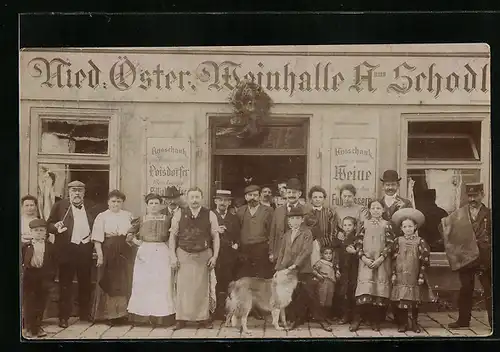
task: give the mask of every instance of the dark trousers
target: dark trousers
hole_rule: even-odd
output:
[[[88,318],[90,311],[91,287],[91,271],[93,262],[92,259],[93,243],[85,244],[68,244],[65,248],[68,252],[67,259],[59,264],[59,319],[68,320],[71,314],[73,301],[72,293],[73,279],[76,273],[78,284],[78,296],[79,316],[84,319]]]
[[[461,286],[459,294],[459,300],[458,304],[459,308],[459,322],[465,323],[469,323],[471,318],[472,304],[475,281],[475,274],[479,272],[479,280],[484,290],[485,304],[490,325],[492,325],[492,310],[491,287],[492,283],[491,278],[491,268],[483,271],[480,271],[478,267],[473,267],[471,268],[465,268],[458,271]]]
[[[267,279],[273,277],[273,266],[269,259],[269,247],[267,242],[260,243],[241,245],[240,252],[240,258],[239,263],[240,269],[237,276],[238,278],[247,277],[255,277]]]
[[[217,318],[224,318],[225,304],[228,292],[228,287],[231,281],[235,280],[236,276],[237,262],[237,258],[238,252],[230,246],[221,244],[218,260],[217,259],[215,270],[217,281],[216,285],[217,301],[217,308],[215,313]]]
[[[340,268],[341,272],[341,277],[339,281],[340,285],[334,296],[333,303],[333,312],[334,316],[342,317],[348,320],[352,320],[353,318],[356,302],[355,293],[357,285],[358,267],[359,261],[358,256],[350,255],[346,259],[345,257]]]
[[[28,331],[35,335],[39,333],[46,305],[49,292],[50,282],[44,274],[42,268],[29,268],[24,271],[23,276],[24,323]]]
[[[292,301],[287,310],[287,316],[290,315],[292,320],[294,321],[297,326],[308,320],[309,316],[321,322],[325,322],[325,311],[320,305],[318,293],[318,282],[312,273],[303,273],[298,275],[299,282],[292,298]]]

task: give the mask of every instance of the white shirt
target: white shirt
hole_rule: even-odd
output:
[[[289,204],[287,204],[288,213],[289,212],[290,212],[292,208],[294,208],[298,206],[299,204],[299,202],[295,203],[295,205]]]
[[[31,266],[35,268],[39,268],[42,267],[43,263],[44,256],[45,250],[45,241],[34,241],[32,242],[33,248],[33,255],[31,259]]]
[[[220,215],[222,219],[226,219],[225,218],[227,214],[227,209],[225,213],[220,213],[222,212],[217,211],[219,215]]]
[[[84,205],[79,209],[73,205],[71,205],[74,219],[73,232],[71,238],[71,243],[77,244],[90,242],[90,229],[87,216]]]
[[[248,209],[252,217],[253,216],[254,216],[258,209],[260,205],[259,203],[257,206],[253,207],[248,206]]]
[[[397,195],[395,194],[392,196],[386,195],[384,196],[384,200],[385,204],[389,207],[393,205],[393,204],[396,200]]]
[[[321,211],[323,208],[323,206],[317,207],[313,206],[313,210]]]
[[[103,242],[105,238],[105,233],[117,233],[120,235],[125,236],[127,232],[131,227],[132,215],[129,211],[121,210],[116,213],[108,209],[97,216],[94,223],[91,237],[92,241]]]

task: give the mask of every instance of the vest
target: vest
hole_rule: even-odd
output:
[[[178,247],[189,253],[194,253],[201,252],[209,248],[210,248],[212,240],[211,233],[211,227],[209,215],[209,210],[201,206],[201,208],[197,218],[193,218],[192,212],[189,208],[181,210],[181,218],[179,224]]]

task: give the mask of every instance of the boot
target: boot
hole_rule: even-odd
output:
[[[380,331],[380,326],[382,315],[382,309],[385,316],[385,307],[373,306],[372,307],[372,315],[371,313],[372,319],[372,329],[377,332]]]
[[[412,310],[411,321],[410,319],[411,325],[411,330],[416,333],[420,333],[421,331],[421,329],[418,324],[418,315],[419,311],[418,307],[413,307]]]
[[[361,317],[360,306],[356,307],[354,313],[354,317],[349,327],[349,331],[354,332],[358,330],[361,324]]]
[[[408,319],[408,310],[406,309],[400,309],[398,308],[396,312],[397,318],[398,332],[405,332],[408,328],[408,323],[407,325]]]

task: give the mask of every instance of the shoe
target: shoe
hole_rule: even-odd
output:
[[[351,322],[350,326],[349,327],[349,331],[354,332],[358,330],[361,324],[361,319],[358,318]]]
[[[208,321],[204,322],[200,322],[199,324],[199,328],[212,329],[213,327],[213,322],[211,321]]]
[[[380,323],[377,322],[372,325],[372,330],[378,332],[380,331]]]
[[[344,317],[340,319],[338,323],[341,325],[343,325],[351,323],[352,320],[347,316],[344,316]]]
[[[449,324],[448,325],[449,328],[453,329],[464,328],[468,328],[470,325],[470,323],[460,322],[461,321],[456,321]]]
[[[416,333],[420,333],[421,331],[421,329],[418,323],[417,319],[412,317],[410,320],[410,325],[409,329],[414,332]]]
[[[68,325],[68,320],[66,319],[60,319],[59,322],[58,326],[62,328],[68,328],[69,324]]]
[[[407,326],[403,325],[399,325],[398,328],[398,330],[397,331],[401,333],[406,332],[407,330]]]
[[[47,335],[47,334],[44,330],[43,328],[40,328],[38,333],[37,336],[39,338],[46,337]]]
[[[185,322],[181,322],[180,321],[176,322],[176,323],[173,329],[174,331],[182,329],[186,326]]]
[[[327,323],[323,322],[319,322],[319,323],[323,330],[324,330],[328,332],[332,332],[332,330],[333,330],[331,326],[325,324]]]

